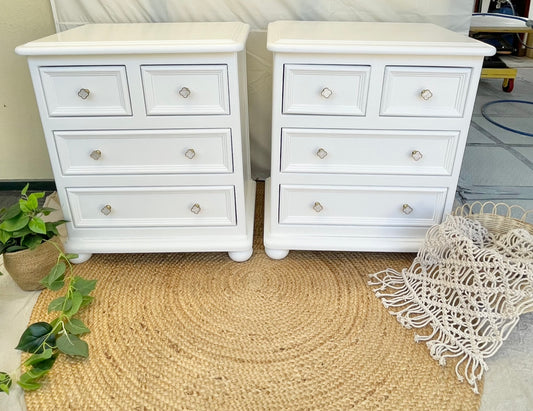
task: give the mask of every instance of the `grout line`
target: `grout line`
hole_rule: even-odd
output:
[[[495,146],[502,148],[506,150],[516,158],[527,166],[533,171],[533,162],[516,150],[510,145],[503,142],[495,136],[489,131],[485,129],[480,125],[472,120],[471,125],[479,131],[483,133],[483,135],[496,143]]]

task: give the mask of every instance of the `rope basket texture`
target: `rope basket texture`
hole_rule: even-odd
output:
[[[533,211],[525,211],[522,207],[490,202],[475,202],[458,208],[441,223],[429,228],[425,240],[411,266],[400,271],[388,269],[371,276],[370,284],[383,303],[404,327],[420,329],[429,325],[432,331],[428,334],[424,331],[414,337],[416,341],[425,341],[433,358],[445,366],[447,358],[457,358],[456,373],[460,380],[466,379],[474,391],[478,393],[478,383],[488,368],[485,359],[495,354],[517,323],[521,314],[533,311],[533,225],[529,222],[533,217]]]

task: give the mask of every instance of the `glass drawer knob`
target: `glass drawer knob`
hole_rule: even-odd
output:
[[[411,156],[415,161],[418,161],[423,158],[423,156],[421,152],[417,150],[413,150],[415,151],[412,151]]]
[[[403,204],[402,208],[402,212],[407,215],[411,214],[414,210],[409,204]]]
[[[101,158],[102,154],[100,150],[93,150],[90,155],[91,158],[95,160],[99,160]]]
[[[321,96],[327,99],[328,98],[333,94],[333,91],[330,89],[326,87],[324,88],[323,88],[321,92]]]
[[[188,98],[190,96],[191,92],[187,87],[183,87],[179,90],[179,94],[184,98]]]
[[[185,152],[185,156],[189,159],[193,159],[194,158],[196,154],[194,150],[193,149],[189,149]]]
[[[433,95],[433,93],[428,89],[423,89],[420,94],[421,98],[425,100],[429,100]]]
[[[324,159],[328,154],[327,151],[320,147],[316,153],[316,154],[320,159]]]
[[[191,212],[195,214],[199,214],[201,210],[200,204],[196,203],[191,207]]]
[[[88,98],[90,94],[90,90],[89,89],[81,88],[77,93],[80,98],[84,99],[84,100]]]
[[[313,206],[313,208],[315,212],[319,213],[323,210],[323,206],[318,202],[315,202]]]
[[[106,215],[106,216],[110,214],[112,210],[112,207],[110,205],[106,205],[100,210],[102,214]]]

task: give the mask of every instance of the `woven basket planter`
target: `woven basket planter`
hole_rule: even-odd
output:
[[[12,253],[4,253],[3,255],[5,268],[9,274],[20,288],[26,291],[31,291],[43,289],[44,287],[40,282],[50,271],[52,267],[56,264],[58,255],[58,250],[55,246],[59,246],[62,250],[62,243],[57,239],[45,241],[32,250],[27,249]]]

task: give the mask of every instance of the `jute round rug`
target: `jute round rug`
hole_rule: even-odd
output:
[[[453,366],[441,367],[430,356],[426,345],[413,342],[413,331],[404,329],[386,310],[367,284],[369,274],[388,268],[399,269],[410,266],[413,254],[320,252],[291,252],[285,260],[273,261],[265,255],[262,245],[262,193],[258,197],[254,256],[246,263],[233,263],[225,253],[139,254],[95,255],[87,262],[76,267],[76,275],[98,280],[94,302],[80,317],[92,331],[85,338],[89,345],[90,356],[86,361],[60,357],[40,391],[25,394],[28,410],[90,409],[95,410],[374,410],[478,410],[481,397],[473,393],[468,385],[457,380]],[[55,295],[45,290],[40,296],[32,315],[31,323],[48,318],[47,305]]]

